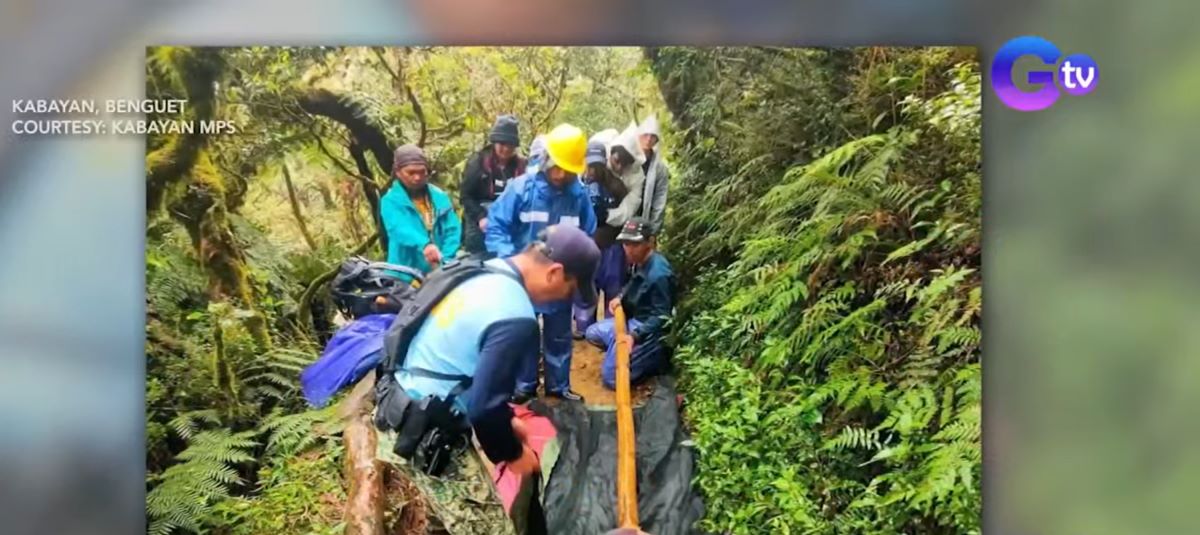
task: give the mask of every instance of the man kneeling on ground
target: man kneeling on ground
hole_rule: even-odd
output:
[[[590,291],[600,254],[594,242],[584,231],[564,224],[549,227],[521,252],[507,258],[490,260],[485,263],[495,271],[472,277],[451,290],[432,310],[412,339],[403,364],[395,373],[396,384],[413,400],[450,398],[456,413],[465,416],[487,457],[494,463],[508,462],[508,468],[522,474],[540,470],[539,460],[525,442],[524,432],[508,403],[516,382],[518,369],[531,350],[539,345],[539,331],[533,305],[562,301],[571,297],[579,289]]]
[[[671,267],[663,255],[655,250],[653,225],[648,219],[638,217],[627,221],[617,239],[624,248],[627,265],[631,265],[633,273],[619,295],[608,302],[611,311],[620,302],[627,318],[626,343],[632,345],[630,364],[630,381],[635,383],[642,379],[665,371],[664,335],[666,323],[673,310],[674,275]],[[617,340],[612,317],[590,326],[585,334],[588,341],[607,350],[602,367],[602,379],[605,387],[615,389]]]

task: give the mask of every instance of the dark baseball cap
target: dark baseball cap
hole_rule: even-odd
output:
[[[649,239],[653,236],[653,227],[647,219],[640,217],[635,217],[628,220],[623,226],[620,233],[617,237],[617,241],[626,242],[632,242],[636,243],[645,241]]]
[[[596,294],[593,281],[600,262],[601,254],[593,239],[577,227],[559,224],[547,227],[539,236],[546,247],[543,251],[551,260],[564,266],[564,271],[577,279],[579,292],[586,305],[590,306],[595,302]]]
[[[599,141],[588,142],[585,158],[585,162],[589,165],[594,164],[601,164],[606,163],[606,152],[604,143]]]

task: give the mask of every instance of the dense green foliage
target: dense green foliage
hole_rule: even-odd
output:
[[[691,289],[676,319],[677,361],[685,376],[686,415],[701,453],[697,481],[707,500],[706,528],[732,533],[972,533],[980,530],[980,207],[980,78],[974,57],[953,49],[829,51],[671,48],[649,51],[667,102],[677,122],[674,195],[665,243]]]

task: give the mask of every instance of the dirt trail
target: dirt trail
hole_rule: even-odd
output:
[[[574,341],[571,371],[571,388],[583,397],[588,407],[598,407],[615,408],[616,403],[615,392],[604,387],[601,378],[601,372],[604,355],[602,350],[585,341]],[[653,390],[653,382],[649,382],[639,385],[635,385],[632,392],[635,406],[642,404],[651,394]],[[554,399],[545,399],[549,403],[554,403]]]

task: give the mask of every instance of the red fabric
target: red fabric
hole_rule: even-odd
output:
[[[546,444],[556,437],[556,431],[549,419],[545,417],[539,416],[524,406],[511,404],[515,417],[524,423],[528,439],[527,443],[539,458]],[[511,508],[516,496],[524,483],[525,478],[507,469],[507,463],[501,462],[495,466],[491,475],[494,483],[502,500],[506,513],[511,514]]]

